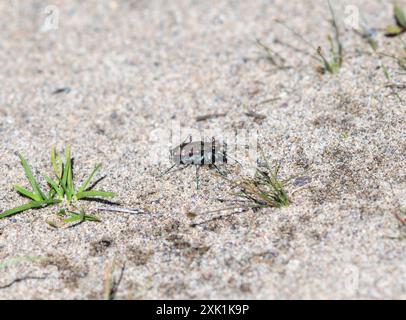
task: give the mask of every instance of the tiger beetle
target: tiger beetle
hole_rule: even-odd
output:
[[[217,166],[217,164],[223,164],[227,163],[227,146],[226,142],[223,142],[222,149],[217,147],[215,138],[213,136],[211,141],[193,141],[191,135],[189,135],[189,142],[186,142],[187,138],[178,146],[170,150],[170,159],[173,164],[170,168],[163,173],[162,176],[168,173],[176,166],[184,166],[181,170],[191,165],[194,165],[196,169],[196,188],[199,189],[198,169],[205,165],[212,166],[221,173],[220,169]]]

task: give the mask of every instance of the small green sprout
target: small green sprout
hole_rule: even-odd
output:
[[[70,153],[70,148],[68,145],[65,151],[65,162],[63,162],[60,154],[56,154],[55,148],[52,148],[51,155],[51,161],[55,176],[55,180],[47,175],[43,175],[50,188],[47,193],[42,190],[38,182],[35,178],[28,163],[22,155],[18,154],[28,180],[32,188],[32,192],[19,185],[14,186],[16,191],[25,197],[29,198],[32,201],[26,204],[6,211],[0,214],[0,219],[31,209],[37,209],[61,203],[69,207],[71,204],[83,199],[95,200],[99,198],[108,198],[115,197],[115,193],[93,190],[89,185],[95,175],[101,168],[100,164],[96,165],[91,173],[85,181],[81,184],[79,188],[76,188],[73,179],[72,159]],[[86,215],[82,209],[79,213],[63,210],[62,209],[59,214],[68,212],[69,216],[64,222],[100,221],[97,217]]]
[[[398,36],[406,32],[406,17],[402,9],[397,3],[394,7],[394,16],[396,23],[396,25],[391,25],[386,28],[386,33],[384,34],[388,37],[393,37]]]

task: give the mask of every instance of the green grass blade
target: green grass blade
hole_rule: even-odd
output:
[[[332,69],[330,62],[325,58],[325,57],[322,52],[322,51],[321,47],[318,47],[317,52],[317,53],[322,60],[324,65],[324,69],[332,74],[334,73],[333,67]]]
[[[8,210],[0,214],[0,219],[31,209],[34,209],[48,206],[49,205],[58,203],[61,201],[53,200],[45,200],[41,201],[36,201],[30,202],[24,205]]]
[[[71,164],[70,151],[70,147],[69,144],[66,148],[65,153],[65,164],[63,170],[63,174],[61,184],[67,196],[69,202],[72,198],[73,194],[72,185],[73,185],[72,181]]]
[[[406,29],[406,18],[404,13],[402,9],[399,5],[395,5],[394,8],[394,12],[395,18],[397,23],[401,28]]]
[[[336,60],[335,66],[333,68],[334,72],[333,73],[337,72],[341,66],[342,66],[344,57],[343,56],[343,46],[340,39],[340,34],[335,13],[330,1],[331,0],[328,0],[328,4],[331,16],[331,20],[334,31],[334,40],[337,47],[337,52],[334,48],[334,46],[332,43],[332,51],[335,52],[334,55],[334,60]]]
[[[67,181],[69,168],[70,160],[70,153],[69,146],[68,146],[65,152],[65,162],[63,166],[63,171],[61,183],[64,188],[65,189],[67,189]],[[66,190],[67,191],[69,190]]]
[[[79,214],[73,214],[68,218],[63,220],[64,223],[71,223],[81,221],[83,221],[83,217]]]
[[[23,195],[24,196],[29,198],[35,201],[39,201],[43,200],[38,197],[38,196],[24,188],[18,185],[15,185],[14,187],[16,191]]]
[[[79,189],[78,192],[79,193],[85,191],[88,185],[94,176],[101,168],[101,164],[97,164],[99,165],[96,165],[89,177],[86,180]]]
[[[111,192],[105,192],[101,191],[91,190],[92,191],[87,191],[81,192],[76,194],[77,199],[89,198],[96,197],[109,197],[111,198],[116,196],[116,194]]]
[[[69,192],[70,197],[72,197],[74,193],[73,175],[72,172],[72,161],[71,157],[70,146],[68,145],[66,149],[65,154],[67,166],[67,189]]]
[[[63,195],[67,194],[67,190],[65,185],[63,183],[62,179],[59,179],[59,187],[62,188],[63,192]]]
[[[58,179],[61,179],[62,175],[62,163],[59,153],[57,157],[56,154],[55,146],[53,146],[51,152],[51,160],[54,171],[55,174]]]
[[[48,199],[53,199],[56,193],[54,189],[52,188],[51,187],[48,193]]]
[[[75,192],[74,187],[73,176],[72,169],[72,165],[71,160],[69,164],[68,179],[68,187],[70,194],[71,198]]]
[[[85,221],[97,222],[101,222],[101,219],[93,215],[85,215],[84,217]]]
[[[34,177],[30,167],[24,157],[19,153],[18,155],[20,159],[22,165],[24,169],[26,175],[32,187],[35,194],[42,200],[46,199],[45,195],[42,192],[40,188],[38,183]]]
[[[396,36],[402,33],[403,29],[398,26],[395,25],[391,25],[386,28],[385,33],[386,36],[391,37]]]
[[[382,69],[384,73],[386,80],[391,80],[390,77],[388,69],[385,65],[382,65]]]
[[[44,173],[44,177],[47,182],[58,195],[59,197],[63,198],[64,192],[63,188],[59,186],[58,185],[55,181],[45,174]]]
[[[71,215],[71,217],[67,219],[64,220],[64,222],[69,219],[73,219],[69,222],[80,221],[88,221],[97,222],[101,222],[101,221],[97,216],[91,215],[87,215],[83,209],[81,209],[80,213],[72,212],[73,211],[68,211]],[[79,217],[81,219],[75,219],[75,217]]]

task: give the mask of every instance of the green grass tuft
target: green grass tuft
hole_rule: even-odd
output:
[[[245,178],[237,182],[237,185],[240,190],[237,194],[237,196],[251,202],[251,207],[256,207],[260,208],[269,207],[278,208],[287,207],[292,203],[285,188],[288,181],[284,181],[279,178],[279,166],[273,169],[268,167],[265,169],[261,168],[257,168],[254,177]]]
[[[241,204],[237,207],[224,208],[225,210],[251,208],[251,209],[270,208],[282,208],[290,206],[292,202],[287,189],[291,182],[296,176],[292,176],[286,179],[281,179],[279,175],[280,165],[275,166],[271,166],[264,156],[265,155],[261,154],[264,160],[260,167],[258,166],[255,167],[255,172],[253,176],[245,176],[238,178],[229,178],[228,174],[224,172],[218,171],[221,177],[227,181],[232,186],[235,191],[231,193],[239,198],[232,201]]]
[[[112,198],[116,196],[116,193],[94,190],[89,185],[95,175],[101,168],[100,164],[96,165],[87,179],[83,182],[79,188],[75,187],[70,147],[68,145],[65,150],[65,161],[63,162],[60,154],[57,154],[54,147],[51,151],[51,163],[54,171],[55,179],[45,174],[43,176],[49,187],[49,191],[46,193],[41,190],[40,185],[34,176],[32,171],[28,163],[22,155],[18,154],[27,178],[31,186],[32,191],[26,189],[19,185],[15,186],[16,191],[25,197],[31,200],[29,203],[6,211],[0,214],[0,219],[20,213],[30,209],[40,209],[51,205],[62,204],[68,207],[73,203],[74,204],[78,201],[83,199],[96,200],[102,198]],[[86,214],[82,208],[79,213],[62,209],[58,212],[69,215],[64,221],[66,223],[90,221],[100,221],[100,219],[94,216]]]
[[[60,160],[58,164],[55,159],[61,159],[61,155],[56,155],[54,149],[52,149],[51,156],[51,161],[53,165],[56,178],[56,181],[47,176],[44,176],[48,184],[55,195],[56,198],[60,200],[65,201],[69,204],[73,201],[77,201],[81,199],[104,198],[114,198],[116,193],[93,190],[88,189],[90,183],[95,175],[101,168],[101,164],[96,165],[88,177],[79,188],[75,188],[75,184],[73,178],[72,160],[69,145],[65,151],[65,161],[63,164]]]

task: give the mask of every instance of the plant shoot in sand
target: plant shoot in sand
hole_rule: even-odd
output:
[[[115,196],[113,192],[108,192],[93,190],[93,186],[88,186],[95,175],[101,168],[100,164],[96,165],[91,173],[85,181],[76,189],[73,179],[72,159],[70,153],[70,148],[68,145],[65,151],[65,161],[62,160],[62,156],[56,153],[55,148],[52,148],[51,155],[51,161],[55,177],[54,179],[44,174],[43,176],[50,188],[48,192],[44,193],[34,175],[28,163],[22,155],[18,154],[28,180],[32,188],[32,192],[19,185],[15,186],[16,191],[25,197],[31,200],[29,203],[6,211],[0,214],[0,219],[31,209],[37,209],[46,207],[52,205],[61,204],[69,208],[70,206],[75,204],[80,200],[85,199],[96,200],[100,198],[110,198]],[[68,210],[62,209],[57,214],[69,217],[63,221],[67,223],[72,222],[95,221],[100,221],[97,217],[86,215],[83,209],[78,213]]]
[[[264,160],[258,163],[262,163],[255,166],[255,174],[251,176],[230,177],[230,171],[216,171],[232,188],[230,194],[238,198],[228,200],[224,199],[216,199],[222,202],[228,202],[233,205],[214,210],[203,212],[206,214],[228,211],[234,211],[229,214],[222,214],[216,217],[212,217],[207,220],[191,223],[192,227],[198,226],[242,212],[252,209],[254,211],[265,208],[275,208],[280,209],[288,207],[292,204],[292,195],[308,186],[308,182],[297,184],[294,181],[301,179],[304,181],[310,178],[299,174],[293,175],[285,179],[280,178],[279,173],[280,165],[271,166],[262,154]],[[196,219],[196,214],[188,211],[186,214],[190,219]],[[289,192],[291,185],[301,185]],[[242,168],[242,163],[237,162]]]
[[[267,168],[266,170],[257,168],[256,171],[255,176],[251,178],[244,178],[236,183],[240,191],[235,195],[250,202],[252,207],[260,208],[269,207],[278,208],[287,207],[292,203],[285,188],[288,181],[281,180],[278,176],[280,167],[278,166],[274,169]]]
[[[238,191],[232,193],[240,199],[232,201],[242,203],[237,207],[227,208],[225,210],[250,208],[254,209],[267,208],[282,208],[287,207],[292,203],[290,195],[288,193],[287,188],[296,176],[292,176],[286,179],[281,179],[279,175],[280,165],[271,166],[268,161],[264,160],[261,166],[255,166],[255,174],[252,176],[247,176],[235,179],[229,178],[227,174],[220,174],[224,179],[229,182],[232,187]],[[297,191],[295,189],[291,194]]]
[[[205,214],[235,210],[241,210],[245,211],[251,209],[256,210],[264,208],[285,208],[291,205],[291,196],[301,188],[296,189],[289,194],[286,188],[288,187],[295,176],[289,178],[284,180],[279,177],[279,173],[280,165],[272,168],[266,160],[265,163],[255,167],[255,172],[254,176],[248,176],[232,178],[228,177],[230,172],[217,171],[220,176],[229,183],[233,190],[230,194],[237,197],[237,199],[228,200],[222,199],[217,199],[223,202],[230,202],[235,205],[210,211],[205,212]],[[192,224],[192,226],[200,225],[240,212],[238,211],[227,215],[223,215],[204,221]],[[191,219],[195,219],[195,214],[188,212],[187,214]]]

